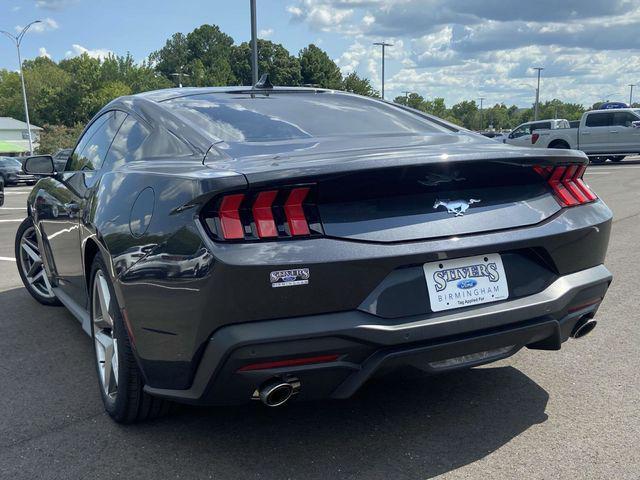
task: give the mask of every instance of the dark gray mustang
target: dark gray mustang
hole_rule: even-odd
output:
[[[595,325],[593,318],[613,277],[603,265],[613,214],[582,180],[588,159],[579,151],[511,148],[413,110],[379,100],[320,89],[268,88],[264,86],[167,90],[116,99],[101,110],[84,130],[64,169],[57,173],[49,156],[32,157],[25,162],[25,172],[42,176],[28,199],[28,215],[16,237],[16,261],[26,288],[41,304],[65,305],[95,342],[95,362],[105,409],[119,423],[154,417],[167,410],[168,400],[209,405],[260,401],[272,407],[296,399],[347,398],[382,368],[412,365],[430,373],[471,367],[511,356],[523,347],[556,351],[567,338],[587,335]]]

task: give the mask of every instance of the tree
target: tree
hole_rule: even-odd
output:
[[[476,127],[476,116],[478,113],[478,107],[475,100],[469,101],[466,100],[452,106],[451,111],[452,116],[456,119],[458,124],[463,126],[468,129],[472,129]]]
[[[379,92],[374,89],[370,83],[369,79],[359,77],[354,71],[343,79],[341,89],[349,92],[361,95],[373,97],[379,97]]]
[[[203,74],[197,78],[192,80],[191,84],[195,86],[213,86],[234,84],[237,81],[233,74],[230,62],[231,50],[234,41],[230,36],[221,31],[217,25],[210,25],[206,24],[197,28],[187,35],[186,38],[188,57],[187,71],[189,71],[188,66],[196,60],[201,61]],[[176,70],[173,72],[178,72],[181,70]]]
[[[311,43],[309,46],[300,51],[298,56],[300,63],[302,78],[302,83],[327,88],[336,89],[340,89],[342,85],[342,78],[339,67],[334,63],[324,51]]]
[[[155,70],[168,79],[172,79],[172,73],[186,72],[190,61],[190,57],[186,37],[181,33],[175,33],[171,38],[166,41],[165,45],[160,49],[150,54],[150,62],[155,66]]]
[[[60,125],[44,125],[44,130],[41,132],[39,145],[37,153],[42,154],[53,154],[60,149],[67,148],[73,148],[81,133],[84,127],[84,124],[77,124],[71,127]]]
[[[258,39],[258,69],[261,74],[265,73],[269,73],[271,82],[275,85],[286,86],[295,86],[300,85],[301,80],[300,65],[298,59],[291,55],[281,44],[277,44],[271,41]],[[238,84],[243,85],[252,85],[251,48],[249,42],[245,42],[233,48],[231,62],[234,74]]]

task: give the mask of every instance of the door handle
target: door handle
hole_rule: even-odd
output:
[[[609,133],[613,133],[611,134],[615,133],[619,133],[619,131],[615,130],[610,130]]]
[[[583,135],[589,135],[592,133],[590,132],[579,132]]]

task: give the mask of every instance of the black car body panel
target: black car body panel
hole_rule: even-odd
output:
[[[513,354],[524,345],[558,349],[578,320],[594,314],[612,278],[603,265],[610,232],[611,212],[601,200],[562,209],[545,183],[532,167],[587,163],[581,152],[509,147],[415,113],[419,121],[429,125],[422,134],[333,135],[259,141],[232,141],[219,137],[219,126],[206,130],[175,107],[183,98],[197,106],[198,95],[241,98],[243,102],[305,99],[320,102],[328,95],[343,96],[374,110],[412,112],[380,101],[318,90],[252,91],[241,89],[180,89],[121,98],[106,106],[86,128],[78,146],[95,130],[112,137],[94,169],[73,170],[75,151],[65,171],[40,181],[29,196],[29,205],[46,258],[46,268],[59,298],[80,318],[88,332],[88,272],[94,254],[99,251],[109,264],[116,294],[149,393],[197,403],[231,403],[249,399],[252,391],[271,376],[295,375],[305,379],[302,389],[311,397],[346,397],[382,364],[432,362],[506,344],[513,348],[471,363],[482,363]],[[244,241],[219,241],[205,219],[213,204],[226,194],[253,196],[257,192],[312,184],[321,226],[316,237],[263,240],[250,236],[255,226],[246,226]],[[510,286],[509,300],[444,312],[432,312],[422,266],[426,263],[492,253],[501,254]],[[339,362],[274,371],[237,373],[242,364],[330,352],[340,354]],[[309,284],[288,288],[272,288],[270,273],[289,269],[309,269]],[[454,215],[434,204],[441,199],[479,199],[465,215]],[[482,323],[482,311],[523,304],[518,321],[501,311],[494,323]],[[570,278],[576,281],[542,312],[527,301],[566,287]],[[598,300],[576,314],[568,310],[594,298]],[[134,153],[125,153],[138,136],[144,137]],[[442,319],[449,319],[447,329],[437,326]],[[408,333],[417,324],[418,338]]]

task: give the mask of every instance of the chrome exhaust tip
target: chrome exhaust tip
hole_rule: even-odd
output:
[[[577,339],[581,338],[587,335],[593,331],[597,324],[597,321],[590,318],[583,318],[577,323],[572,332],[571,335],[572,338]]]
[[[258,399],[265,405],[271,407],[277,407],[286,404],[291,398],[293,396],[300,392],[300,380],[293,378],[284,380],[276,379],[266,382],[264,386],[254,392],[253,399]]]

